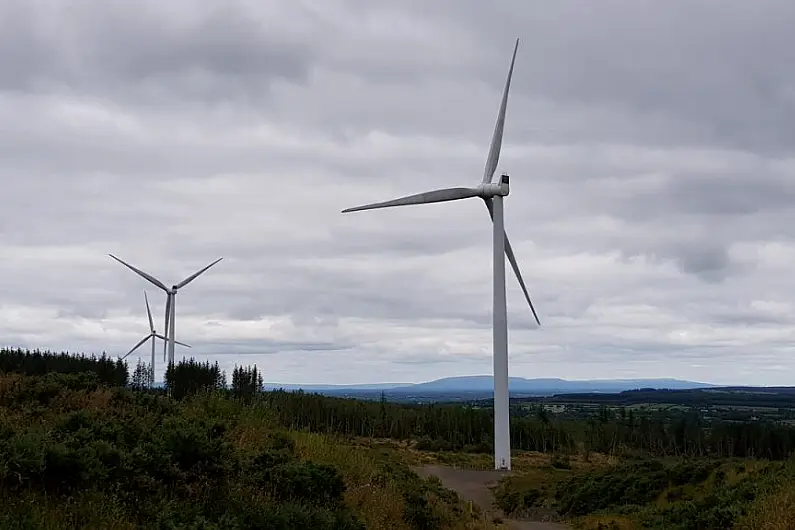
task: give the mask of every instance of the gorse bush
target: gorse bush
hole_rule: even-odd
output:
[[[346,485],[337,468],[300,459],[284,436],[273,436],[253,456],[235,446],[228,436],[235,419],[186,417],[183,408],[154,397],[122,390],[90,390],[94,384],[89,378],[50,374],[42,378],[29,379],[0,397],[17,405],[0,416],[0,488],[3,498],[0,519],[1,528],[72,527],[93,512],[93,523],[120,519],[145,528],[233,528],[360,529],[364,527],[342,503]],[[70,410],[53,410],[43,396],[83,397],[84,405],[108,392],[112,407],[83,407]],[[58,392],[48,390],[60,383]]]
[[[629,505],[641,505],[655,501],[667,488],[703,482],[719,464],[712,461],[701,462],[685,461],[668,467],[656,459],[648,461],[626,464],[613,469],[576,474],[560,483],[555,494],[558,512],[565,515],[583,515],[597,511]]]
[[[542,505],[553,508],[557,514],[578,520],[581,528],[644,528],[660,530],[727,530],[733,528],[779,528],[768,524],[769,517],[758,506],[758,499],[775,498],[782,491],[792,490],[795,483],[795,463],[752,461],[741,464],[731,461],[693,460],[666,462],[657,459],[616,465],[605,468],[564,472],[558,471],[558,481],[539,488],[537,482],[524,480],[520,477],[502,481],[495,492],[498,505],[508,513],[521,513]],[[781,515],[790,524],[795,522],[795,515],[791,518]]]
[[[497,505],[505,512],[509,514],[520,514],[529,510],[538,505],[544,499],[544,492],[538,488],[534,487],[516,489],[504,486],[498,487],[495,491],[495,500]]]

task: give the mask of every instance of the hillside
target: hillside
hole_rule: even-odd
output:
[[[701,388],[713,386],[705,383],[668,379],[639,379],[591,380],[573,381],[555,378],[547,378],[529,379],[518,377],[510,377],[509,382],[509,391],[517,393],[537,393],[541,394],[569,392],[618,392],[641,388],[668,388],[672,389]],[[411,385],[401,389],[426,391],[430,390],[446,392],[467,390],[472,391],[493,391],[493,376],[481,376],[453,377]]]
[[[500,514],[486,507],[481,512],[431,478],[419,478],[417,471],[436,473],[464,495],[476,484],[480,503],[493,473],[443,473],[442,468],[491,469],[493,418],[488,405],[406,404],[345,399],[304,392],[260,391],[262,375],[256,367],[235,367],[229,383],[218,366],[189,359],[166,371],[167,390],[148,388],[151,372],[142,362],[130,374],[127,365],[114,359],[0,349],[0,528],[27,529],[95,528],[334,530],[390,529],[405,530],[472,530],[504,527]],[[717,413],[707,422],[700,411],[680,407],[564,406],[559,414],[535,402],[512,405],[511,430],[514,470],[495,488],[499,504],[521,528],[537,528],[540,519],[557,518],[596,530],[640,528],[710,530],[792,528],[795,484],[795,426],[780,418],[790,413],[786,410],[747,421]]]
[[[60,374],[52,373],[40,376],[0,375],[0,528],[40,530],[74,528],[131,529],[183,528],[213,530],[239,529],[310,530],[382,530],[485,529],[493,527],[434,480],[422,479],[411,471],[399,452],[389,446],[287,429],[269,407],[224,395],[204,394],[175,401],[157,393],[102,386],[94,373]]]
[[[344,394],[355,395],[380,394],[381,390],[392,396],[404,394],[436,394],[453,395],[488,394],[493,392],[493,378],[489,375],[450,377],[422,383],[409,384],[401,383],[384,383],[353,385],[326,385],[265,383],[264,388],[270,390],[282,388],[286,390],[300,390],[332,394]],[[549,395],[565,393],[586,393],[590,392],[611,393],[644,388],[667,389],[683,389],[708,388],[715,385],[704,383],[672,379],[629,379],[572,381],[558,378],[543,378],[529,379],[512,376],[509,380],[509,390],[512,394],[535,395]]]

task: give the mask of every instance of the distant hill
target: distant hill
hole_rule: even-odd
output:
[[[717,386],[712,384],[675,379],[623,379],[601,380],[568,380],[556,378],[544,378],[530,379],[512,376],[509,380],[509,392],[517,394],[548,395],[558,393],[614,393],[642,388],[663,389],[687,389],[710,388]],[[401,383],[383,383],[363,385],[312,385],[265,383],[265,389],[277,389],[294,390],[301,389],[312,392],[376,391],[385,390],[391,394],[400,393],[441,393],[445,394],[470,393],[487,393],[493,391],[493,377],[488,375],[449,377],[427,382],[411,384]]]
[[[274,390],[278,389],[291,390],[302,390],[310,392],[335,391],[344,391],[348,390],[355,391],[359,390],[364,391],[370,390],[372,391],[389,390],[397,388],[404,388],[414,385],[411,383],[385,383],[363,384],[344,385],[314,384],[292,384],[270,383],[264,383],[263,388],[266,390]]]

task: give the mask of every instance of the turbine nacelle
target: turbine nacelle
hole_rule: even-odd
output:
[[[485,199],[489,199],[496,196],[506,197],[510,191],[509,179],[508,175],[502,175],[499,183],[481,183],[477,188],[479,196]]]

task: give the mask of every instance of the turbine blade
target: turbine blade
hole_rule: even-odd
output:
[[[144,290],[146,306],[148,318],[150,326],[150,330],[153,334],[155,330],[152,315],[148,301],[148,297],[146,291]]]
[[[540,321],[532,302],[529,293],[522,276],[512,248],[506,233],[505,240],[505,248],[506,254],[522,290],[528,304],[538,325],[540,326]]]
[[[472,188],[450,188],[431,191],[404,197],[388,201],[359,206],[345,209],[341,212],[344,213],[397,206],[423,204],[451,201],[479,196],[479,190]]]
[[[191,348],[193,347],[188,344],[175,340],[175,344],[178,344],[185,347]],[[164,336],[159,334],[155,334],[155,336],[163,340],[167,341],[168,339]]]
[[[177,289],[184,287],[210,268],[222,260],[224,258],[219,258],[207,266],[188,277],[178,284],[176,286]]]
[[[504,90],[492,139],[482,181],[484,183],[489,183],[492,179],[497,167],[499,160],[504,128],[508,97],[516,55],[519,41],[517,37],[508,74],[504,88]]]
[[[505,252],[508,259],[522,290],[526,300],[538,325],[540,326],[540,321],[532,302],[527,288],[522,276],[510,242],[506,232],[505,237]],[[491,199],[484,200],[493,223],[493,204]]]
[[[167,287],[160,281],[154,277],[147,273],[125,262],[112,254],[109,254],[109,256],[139,275],[161,289],[168,291]]]
[[[121,358],[121,360],[123,360],[137,349],[147,341],[151,336],[152,335],[147,335],[147,336],[140,340],[126,355]]]

